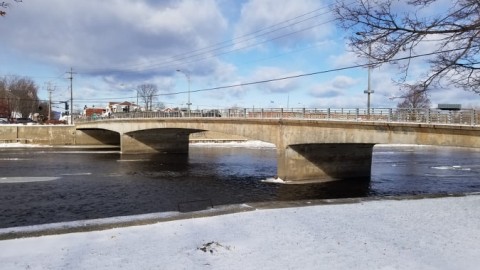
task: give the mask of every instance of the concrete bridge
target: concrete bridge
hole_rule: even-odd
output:
[[[239,117],[216,117],[144,118],[119,118],[80,122],[76,122],[76,129],[94,137],[105,138],[105,132],[117,137],[121,147],[121,152],[127,154],[156,152],[169,153],[188,153],[190,134],[203,131],[212,131],[241,136],[275,144],[277,151],[277,176],[287,182],[320,181],[328,181],[344,179],[370,179],[373,148],[375,144],[409,144],[451,146],[480,148],[480,126],[468,124],[453,124],[418,122],[395,122],[383,120],[354,120],[314,119],[304,117],[298,118],[256,118],[243,115]]]

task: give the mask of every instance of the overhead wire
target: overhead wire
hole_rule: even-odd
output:
[[[332,20],[312,26],[309,26],[293,32],[259,42],[248,45],[243,47],[227,51],[223,51],[224,48],[235,47],[241,44],[279,31],[330,13],[332,4],[297,16],[293,18],[283,21],[262,29],[225,41],[209,46],[173,56],[169,60],[165,60],[160,62],[147,64],[136,64],[127,66],[113,68],[85,69],[80,71],[84,73],[107,71],[113,69],[122,70],[125,72],[138,72],[156,69],[176,63],[180,65],[196,62],[237,51],[262,44],[304,31],[314,28],[332,21]],[[298,19],[325,9],[328,11],[299,20]],[[207,57],[184,63],[181,61],[203,56],[208,55]],[[288,23],[287,26],[283,24]],[[214,52],[221,51],[218,53]]]
[[[187,91],[180,91],[168,93],[162,93],[153,96],[168,96],[188,93],[189,92],[191,93],[204,92],[225,89],[266,83],[284,80],[293,79],[335,72],[378,65],[388,63],[406,60],[435,55],[438,54],[452,52],[467,49],[465,48],[457,48],[453,49],[439,51],[421,54],[416,55],[412,55],[379,61],[374,62],[343,67],[325,70],[282,77],[263,80],[241,83],[208,88],[199,89]],[[98,101],[103,99],[98,98],[96,99],[80,99],[81,101],[94,100]],[[107,99],[113,99],[111,98],[104,98]],[[127,98],[133,98],[132,96]]]

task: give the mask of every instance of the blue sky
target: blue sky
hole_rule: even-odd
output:
[[[67,71],[74,68],[73,95],[75,110],[86,106],[103,106],[110,101],[136,101],[136,86],[143,83],[155,83],[159,90],[158,100],[168,107],[186,107],[188,86],[186,76],[175,71],[179,69],[190,75],[190,99],[193,109],[244,107],[323,108],[366,108],[367,98],[363,92],[367,85],[367,71],[363,68],[332,72],[266,83],[214,89],[220,87],[325,71],[365,63],[365,59],[358,58],[347,46],[346,37],[350,34],[337,27],[330,11],[331,1],[311,0],[247,0],[243,1],[223,0],[167,0],[163,1],[143,0],[106,0],[102,1],[86,0],[25,0],[21,3],[12,3],[5,18],[0,18],[0,76],[18,75],[31,77],[39,87],[39,94],[42,99],[48,99],[47,84],[55,88],[51,98],[56,102],[71,99]],[[391,81],[399,74],[395,67],[386,65],[372,71],[372,107],[394,107],[398,101],[390,98],[399,95],[398,88]],[[464,108],[479,106],[479,95],[456,89],[438,89],[429,93],[433,108],[439,103],[461,103]],[[418,74],[426,65],[417,60],[412,67],[412,74]]]

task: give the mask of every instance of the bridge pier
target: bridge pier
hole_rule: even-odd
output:
[[[305,144],[291,145],[277,150],[277,167],[278,177],[287,182],[299,183],[304,182],[326,182],[338,180],[357,179],[370,180],[373,148],[374,144],[363,144],[349,143],[345,144],[333,143],[327,144]]]
[[[125,154],[161,153],[174,153],[179,154],[188,153],[189,145],[189,132],[167,129],[162,130],[141,130],[143,131],[125,133],[120,135],[121,152]]]

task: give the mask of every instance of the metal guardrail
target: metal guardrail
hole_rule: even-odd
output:
[[[163,112],[165,111],[151,112],[128,112],[114,113],[107,117],[81,117],[74,120],[77,122],[84,122],[111,119],[155,118],[194,118],[219,117],[233,119],[244,118],[253,119],[298,119],[321,120],[334,120],[374,122],[393,122],[441,124],[451,125],[480,126],[480,110],[469,109],[457,110],[421,109],[378,108],[370,109],[371,110],[357,108],[353,109],[310,109],[302,108],[282,109],[269,108],[267,109],[235,109],[203,110],[179,111]]]

